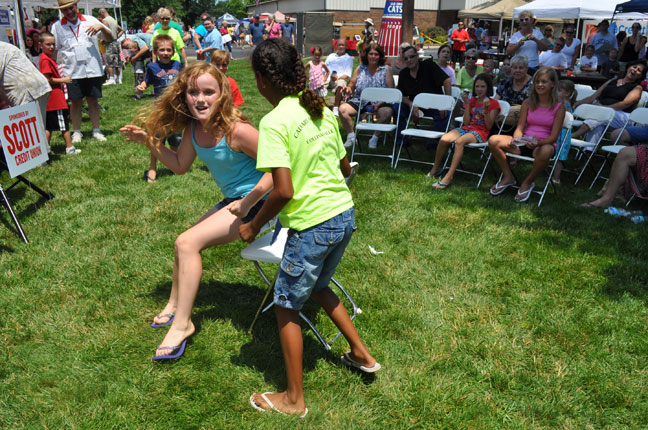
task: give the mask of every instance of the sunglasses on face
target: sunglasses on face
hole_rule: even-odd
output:
[[[572,31],[566,31],[565,34],[574,34],[574,32]]]
[[[471,56],[466,56],[466,59],[469,60],[477,60],[477,57]]]
[[[520,21],[523,22],[530,21],[530,18],[521,18]]]
[[[414,55],[404,56],[405,61],[406,60],[408,60],[413,59],[418,57],[418,55],[416,54],[412,54]]]

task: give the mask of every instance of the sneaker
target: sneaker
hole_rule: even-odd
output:
[[[46,142],[46,150],[49,155],[52,151],[51,147],[48,142],[47,144]]]
[[[114,78],[110,78],[103,83],[104,86],[116,84],[116,82]]]
[[[82,151],[73,146],[71,146],[66,148],[66,154],[69,155],[73,155],[78,154]]]
[[[372,149],[377,149],[378,137],[377,135],[373,135],[370,139],[368,145],[369,148]]]
[[[72,134],[72,143],[81,143],[83,135],[82,134],[80,131],[74,131]]]
[[[339,115],[339,107],[335,106],[334,106],[332,110],[334,116],[338,117]]]
[[[355,139],[355,133],[349,133],[344,144],[345,149],[346,148],[350,148],[353,146]]]
[[[92,135],[93,138],[101,142],[105,142],[107,140],[103,133],[99,131],[95,131]]]

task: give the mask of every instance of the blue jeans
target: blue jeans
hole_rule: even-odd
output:
[[[327,287],[333,275],[356,228],[354,220],[354,207],[328,220],[307,229],[300,231],[290,229],[277,277],[275,286],[273,303],[277,306],[293,310],[300,310],[311,294]]]

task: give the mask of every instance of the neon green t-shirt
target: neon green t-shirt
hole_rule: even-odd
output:
[[[312,121],[307,111],[300,105],[298,96],[289,96],[282,99],[277,106],[262,119],[259,126],[259,139],[257,155],[257,169],[268,173],[274,168],[290,168],[294,193],[293,197],[281,211],[279,218],[283,226],[300,231],[321,223],[353,207],[353,201],[340,168],[340,161],[346,156],[336,119],[330,110],[325,108],[322,120]]]
[[[479,76],[479,74],[483,73],[483,67],[477,64],[475,74],[473,78],[467,72],[465,67],[462,67],[458,74],[456,78],[456,85],[463,90],[467,89],[472,92],[473,88],[474,77]]]
[[[171,59],[182,62],[184,61],[180,54],[181,51],[185,46],[182,36],[178,31],[173,28],[166,30],[160,28],[155,30],[153,34],[153,40],[157,35],[161,34],[165,34],[171,37],[174,41],[175,50],[174,54]]]

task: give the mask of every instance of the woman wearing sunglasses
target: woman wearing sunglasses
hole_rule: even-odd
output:
[[[578,53],[580,50],[581,40],[575,37],[575,28],[571,23],[564,28],[564,32],[565,44],[561,52],[567,58],[569,69],[573,69],[577,61],[578,57]]]
[[[521,12],[519,16],[520,30],[513,34],[506,49],[507,56],[522,55],[527,56],[528,62],[528,66],[534,71],[538,68],[539,62],[539,58],[538,51],[545,51],[549,49],[546,41],[541,31],[534,27],[535,23],[534,14],[530,11],[526,10]]]
[[[477,66],[478,52],[476,49],[470,49],[466,51],[465,60],[465,64],[459,72],[456,78],[456,86],[457,86],[466,91],[471,92],[473,88],[474,77],[482,73],[483,73],[483,67],[478,65]]]
[[[619,49],[620,55],[619,62],[621,66],[621,70],[624,71],[627,63],[639,59],[639,52],[641,51],[645,44],[641,36],[641,25],[638,21],[632,24],[630,35],[625,37],[621,43]]]

